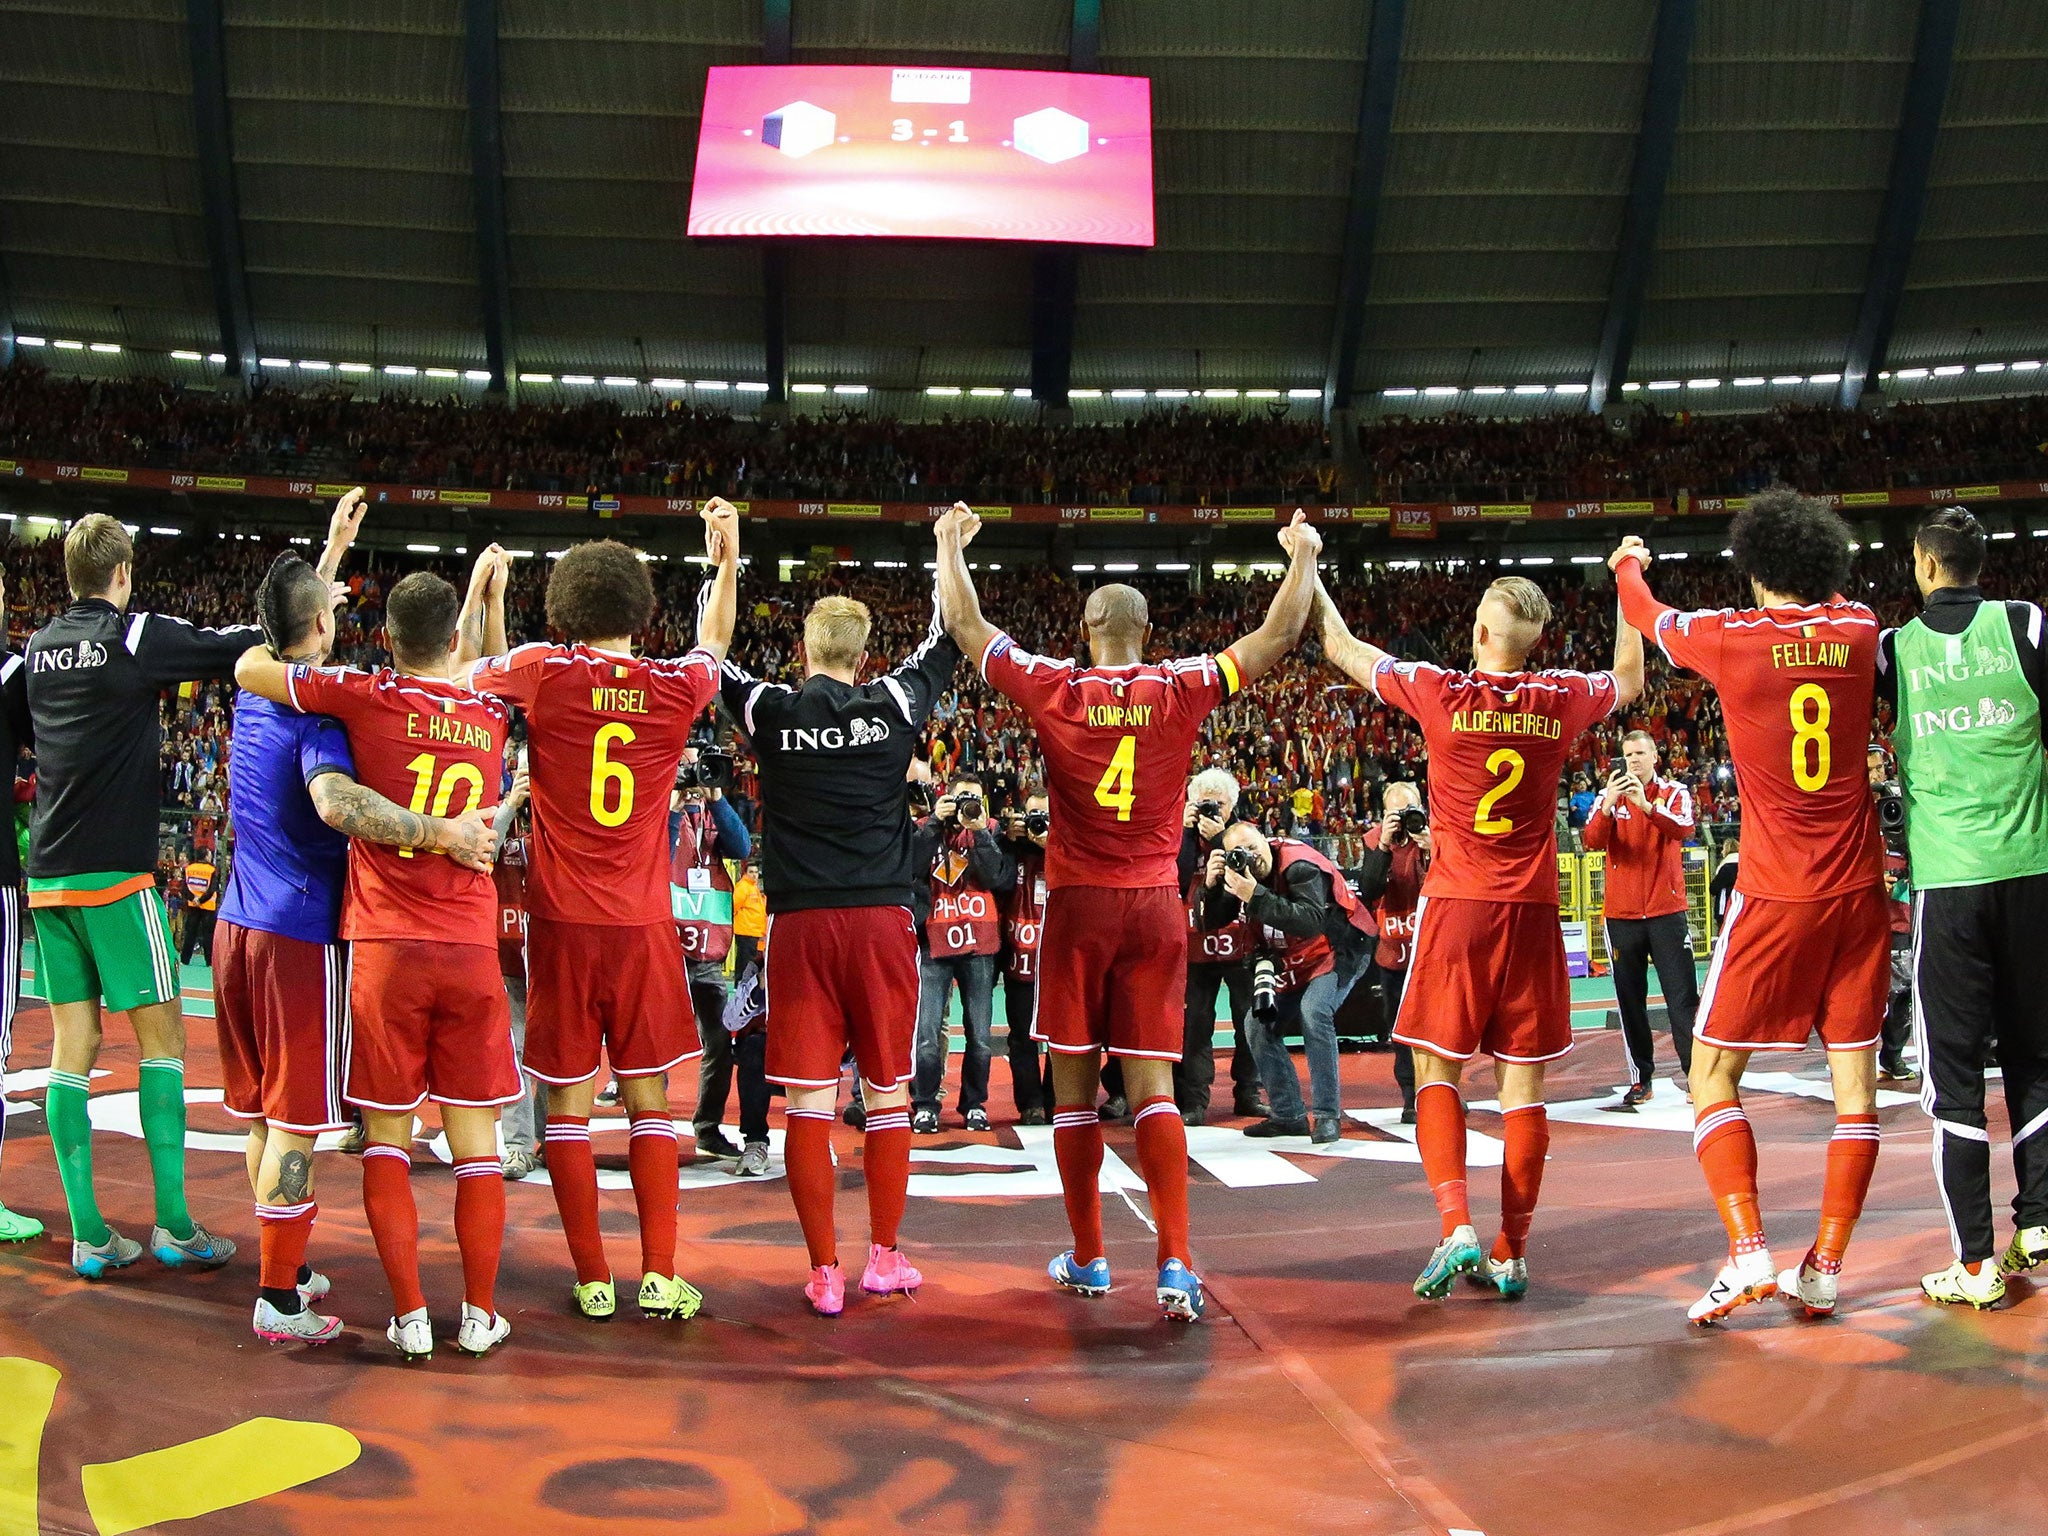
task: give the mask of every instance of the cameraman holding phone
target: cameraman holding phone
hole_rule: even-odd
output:
[[[992,1010],[997,954],[1001,947],[1000,898],[1015,886],[1018,867],[996,840],[979,776],[956,772],[929,819],[913,831],[913,856],[917,867],[927,870],[929,897],[920,932],[920,988],[912,1090],[911,1130],[928,1134],[939,1130],[939,1105],[947,1056],[946,1010],[954,984],[959,987],[966,1040],[960,1094],[964,1125],[975,1132],[990,1129],[985,1108],[992,1046]]]
[[[1586,849],[1606,851],[1604,913],[1612,976],[1631,1073],[1631,1083],[1618,1101],[1602,1108],[1631,1113],[1653,1096],[1654,1042],[1647,1010],[1648,965],[1654,960],[1682,1080],[1690,1073],[1693,1027],[1698,1005],[1697,975],[1689,929],[1681,849],[1696,827],[1692,796],[1683,785],[1657,777],[1658,747],[1651,735],[1638,729],[1623,737],[1623,751],[1582,832]]]
[[[1308,1134],[1317,1145],[1341,1139],[1341,1091],[1335,1030],[1335,1014],[1366,967],[1376,936],[1372,918],[1336,867],[1309,844],[1286,838],[1269,840],[1247,821],[1230,825],[1207,865],[1202,914],[1204,930],[1220,929],[1242,914],[1268,931],[1266,943],[1280,952],[1278,960],[1262,956],[1254,965],[1254,996],[1247,1032],[1272,1107],[1267,1119],[1245,1130],[1248,1137],[1268,1138]],[[1304,1107],[1298,1075],[1282,1037],[1297,1021],[1310,1067],[1311,1103]]]
[[[742,1149],[727,1139],[721,1127],[736,1068],[731,1036],[724,1026],[726,961],[734,946],[734,890],[726,861],[746,861],[753,848],[745,825],[723,796],[732,781],[730,755],[693,746],[685,750],[671,795],[671,902],[703,1054],[699,1066],[699,1090],[693,1121],[698,1155],[724,1159],[752,1157],[757,1172],[766,1172],[766,1134]]]

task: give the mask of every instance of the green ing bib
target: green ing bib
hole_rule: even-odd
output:
[[[1922,888],[1976,885],[2048,871],[2048,760],[2044,760],[2039,701],[2026,681],[2004,603],[1984,602],[1962,634],[1942,635],[1917,618],[1895,634],[1899,708],[1895,739],[1905,800],[1913,885]]]

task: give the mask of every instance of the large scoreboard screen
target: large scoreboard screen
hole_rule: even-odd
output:
[[[713,66],[709,71],[688,221],[691,237],[863,236],[1003,240],[1142,246],[1155,243],[1149,80],[1143,77],[919,66]]]

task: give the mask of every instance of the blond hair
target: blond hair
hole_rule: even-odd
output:
[[[805,620],[804,639],[807,660],[813,668],[850,668],[856,666],[866,649],[871,627],[870,611],[863,603],[843,596],[833,595],[821,598],[812,606]]]
[[[1492,581],[1485,595],[1498,600],[1514,619],[1539,628],[1551,618],[1553,609],[1539,586],[1525,577],[1505,576]]]
[[[64,550],[67,583],[74,599],[98,596],[108,592],[119,566],[133,562],[133,546],[126,529],[116,518],[100,513],[91,513],[79,519],[66,536]]]

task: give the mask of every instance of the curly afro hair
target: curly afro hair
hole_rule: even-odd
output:
[[[1747,506],[1733,517],[1730,530],[1733,559],[1738,571],[1772,593],[1810,604],[1824,603],[1843,592],[1851,560],[1851,532],[1846,523],[1824,504],[1782,485],[1774,485],[1750,498]]]
[[[653,585],[645,565],[634,550],[617,541],[607,540],[577,544],[561,556],[550,575],[545,598],[546,622],[573,642],[626,637],[640,634],[650,626],[655,604]]]

